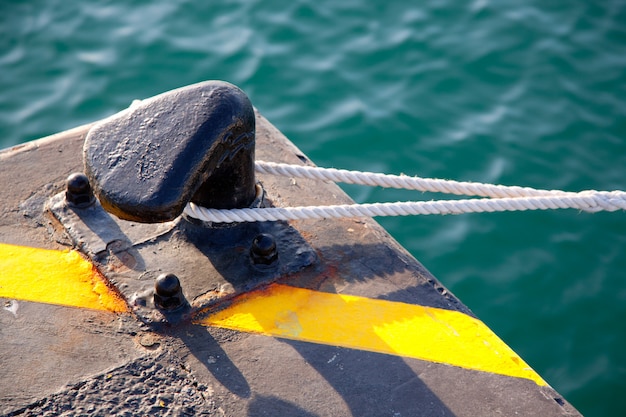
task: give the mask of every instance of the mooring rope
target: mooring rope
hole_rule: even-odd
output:
[[[401,202],[278,208],[251,208],[223,210],[205,208],[189,202],[184,211],[186,215],[206,222],[221,223],[356,217],[396,216],[442,214],[559,209],[572,208],[590,212],[626,210],[626,191],[600,191],[590,190],[579,192],[566,192],[558,190],[543,190],[526,187],[508,186],[403,176],[273,163],[256,161],[256,170],[261,173],[291,177],[376,186],[474,196],[489,197],[476,199]]]
[[[543,190],[526,187],[498,185],[437,179],[375,173],[295,165],[258,161],[254,164],[257,172],[262,173],[297,178],[304,178],[353,184],[412,190],[428,192],[436,192],[459,195],[488,197],[492,198],[509,197],[524,197],[563,194],[563,191],[555,190]]]

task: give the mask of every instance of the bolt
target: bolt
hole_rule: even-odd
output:
[[[69,176],[66,181],[66,193],[65,191],[66,200],[73,206],[79,208],[86,208],[93,204],[95,200],[88,178],[83,172],[76,172]]]
[[[250,254],[253,263],[257,265],[269,265],[275,262],[278,257],[277,247],[273,235],[263,233],[258,235],[253,239]]]
[[[161,274],[156,278],[155,285],[154,302],[156,307],[162,310],[172,311],[180,307],[184,304],[184,298],[179,280],[177,276],[173,274]]]

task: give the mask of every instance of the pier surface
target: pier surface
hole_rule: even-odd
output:
[[[0,152],[0,303],[0,415],[176,415],[275,416],[569,416],[580,414],[529,367],[371,218],[309,220],[289,222],[316,254],[316,260],[298,272],[292,272],[179,322],[154,325],[138,318],[131,307],[101,301],[118,295],[115,289],[96,283],[111,271],[92,271],[89,259],[72,251],[74,244],[61,225],[44,207],[52,196],[64,190],[67,176],[83,169],[82,146],[90,124]],[[352,203],[349,197],[335,184],[309,180],[258,176],[269,198],[276,207]],[[311,161],[263,117],[257,113],[256,156],[258,160],[313,165]],[[93,288],[100,288],[96,301],[66,296],[70,291],[82,291],[74,279],[76,269],[89,274]],[[186,276],[202,276],[203,270],[178,271],[184,289]],[[159,265],[127,265],[121,267],[159,270]],[[158,256],[165,261],[176,253],[162,248]],[[33,279],[28,287],[16,289],[25,279]]]

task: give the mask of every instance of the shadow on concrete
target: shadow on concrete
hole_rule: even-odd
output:
[[[401,357],[365,351],[290,340],[283,341],[294,348],[326,380],[348,405],[352,415],[365,417],[390,416],[454,417],[454,415],[404,361]]]
[[[248,399],[251,395],[251,390],[247,381],[239,369],[232,361],[220,345],[211,335],[204,326],[190,324],[177,329],[173,335],[179,338],[186,346],[189,351],[206,370],[230,392],[241,398]]]
[[[289,402],[273,396],[265,396],[257,395],[249,402],[247,412],[248,417],[276,416],[295,417],[315,417],[316,415],[306,411],[296,405]]]
[[[281,369],[281,375],[288,381],[275,381],[276,391],[293,379],[305,393],[308,386],[305,374],[315,379],[319,374],[329,385],[317,385],[318,389],[329,389],[328,394],[315,392],[315,397],[340,397],[354,416],[438,416],[453,417],[454,415],[420,378],[412,368],[408,366],[403,357],[347,347],[341,347],[318,343],[276,337],[284,346],[288,346],[297,352],[304,360],[292,370]],[[296,415],[311,415],[307,411],[280,398],[280,393],[269,389],[276,397],[257,397],[243,374],[255,375],[253,370],[238,370],[237,366],[246,366],[245,351],[241,356],[230,359],[202,326],[191,326],[187,331],[181,333],[181,339],[200,362],[206,363],[207,354],[219,355],[220,367],[205,366],[229,391],[243,398],[252,398],[249,404],[249,415],[273,415],[261,413],[260,404],[269,409],[290,410]],[[361,337],[377,338],[375,326],[385,326],[385,322],[374,320],[369,327],[368,321],[354,326],[355,340]],[[291,317],[274,325],[280,328],[299,329],[298,310],[284,316]],[[262,356],[255,359],[275,363],[275,356],[290,355],[279,343],[269,354],[273,357]],[[367,346],[378,346],[384,351],[394,352],[392,347],[384,348],[386,341],[381,339]],[[349,311],[359,301],[355,301],[343,308],[338,306],[338,311]],[[251,308],[246,314],[253,316],[261,313]],[[396,317],[392,320],[402,321],[411,317]],[[354,318],[337,316],[337,320],[349,320]],[[252,320],[263,324],[263,316]],[[344,335],[338,335],[337,343],[342,343]],[[310,367],[317,372],[311,374]],[[297,339],[298,331],[292,336]],[[294,390],[289,385],[286,390]]]
[[[238,230],[212,230],[212,239],[206,241],[206,233],[197,234],[194,226],[185,230],[187,238],[209,259],[215,270],[239,292],[245,292],[269,282],[277,281],[283,284],[323,291],[335,292],[333,284],[346,285],[358,284],[359,292],[375,298],[441,308],[456,309],[463,306],[453,296],[445,296],[443,287],[415,260],[398,252],[396,248],[385,241],[374,241],[355,244],[330,244],[317,249],[317,261],[299,272],[255,271],[247,260],[248,247],[240,242],[250,242],[253,236],[266,229],[262,224],[243,227]],[[354,416],[438,416],[453,417],[454,415],[409,366],[402,357],[393,355],[295,340],[275,338],[293,349],[328,383],[329,395],[339,395]],[[280,397],[280,392],[262,396],[254,392],[254,381],[246,381],[245,375],[254,375],[246,368],[245,357],[241,356],[230,358],[215,339],[201,325],[189,325],[177,335],[196,358],[230,393],[247,400],[248,416],[273,415],[313,415],[307,410]],[[299,243],[300,238],[286,231],[284,240],[278,239],[283,248],[291,242]],[[296,368],[290,371],[303,390],[307,390],[307,381],[301,379],[300,370]],[[276,382],[277,390],[287,382]],[[281,355],[280,347],[271,355]],[[270,230],[278,234],[283,232]]]

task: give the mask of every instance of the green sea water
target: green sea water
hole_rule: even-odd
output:
[[[228,80],[245,90],[257,108],[320,166],[580,191],[626,189],[626,2],[622,0],[461,1],[251,0],[212,2],[172,0],[16,1],[0,0],[0,147],[7,147],[96,120],[127,107],[133,99],[144,98],[184,85],[210,79]],[[378,219],[384,227],[585,416],[626,416],[626,213],[586,213],[570,210]],[[440,198],[445,196],[348,186],[344,189],[358,202]]]

